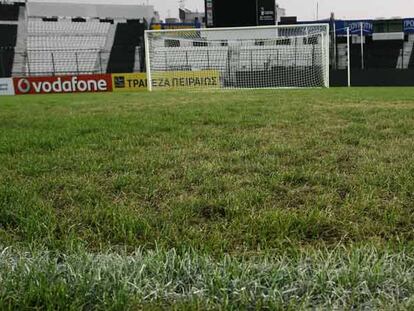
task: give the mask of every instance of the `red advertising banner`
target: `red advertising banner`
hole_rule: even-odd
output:
[[[95,75],[64,76],[44,77],[12,78],[16,95],[33,94],[45,94],[66,93],[99,92],[111,92],[113,88],[112,85],[112,76],[109,74],[99,74]]]

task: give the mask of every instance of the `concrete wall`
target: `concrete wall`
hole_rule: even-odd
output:
[[[397,69],[372,69],[364,70],[352,69],[351,74],[351,85],[355,87],[368,86],[414,86],[414,69],[407,69],[403,70]],[[331,72],[330,78],[331,86],[347,86],[347,70],[336,70]]]

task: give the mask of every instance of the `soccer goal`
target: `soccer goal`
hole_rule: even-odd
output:
[[[273,88],[304,88],[329,87],[329,24],[312,24],[308,25],[274,26],[231,28],[196,29],[174,30],[151,30],[145,32],[146,61],[148,86],[150,91],[154,90],[177,89],[250,89]]]

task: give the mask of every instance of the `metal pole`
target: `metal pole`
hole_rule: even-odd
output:
[[[326,51],[325,42],[324,35],[322,35],[321,40],[322,47],[323,51],[322,50],[323,56],[325,59],[326,61]],[[324,69],[323,76],[324,74],[325,82],[325,88],[326,86],[326,68],[323,68],[324,67],[323,65],[323,61],[322,64],[322,68]],[[328,66],[328,71],[329,69],[329,64]]]
[[[295,51],[294,49],[295,53],[294,51],[295,59],[294,58],[295,61],[295,67],[297,67],[297,38],[295,38]]]
[[[145,72],[145,47],[143,46],[141,46],[140,51],[140,73]]]
[[[326,25],[327,29],[326,34],[322,36],[322,48],[324,49],[325,57],[325,63],[326,61],[325,70],[325,87],[328,88],[330,87],[330,63],[329,65],[330,59],[330,25],[328,24]],[[325,36],[327,37],[325,38],[324,36]]]
[[[329,66],[330,58],[330,35],[329,37],[330,30],[330,26],[328,23],[327,28],[327,34],[326,51],[326,60],[327,64],[326,73],[327,78],[326,79],[326,87],[329,88],[330,86],[330,64]]]
[[[279,24],[278,18],[279,18],[278,14],[278,10],[279,6],[280,5],[276,4],[275,13],[275,25],[278,26]],[[277,32],[277,29],[276,30]]]
[[[100,49],[99,54],[99,59],[100,73],[103,74],[102,59],[102,52]]]
[[[260,30],[267,29],[274,30],[276,26],[272,25],[268,25],[270,26],[260,26],[260,29],[256,26],[238,27],[225,27],[215,28],[203,29],[203,32],[207,32],[228,31],[243,30],[241,31],[252,30]],[[146,30],[146,32],[151,33],[164,33],[171,32],[171,30],[169,29],[164,29],[160,30]],[[313,27],[317,26],[321,26],[325,27],[327,23],[312,23],[310,24],[301,24],[302,27],[310,26]],[[283,25],[282,28],[285,29],[289,29],[296,28],[299,26],[295,24],[291,24],[293,25]],[[175,32],[179,33],[183,33],[190,31],[187,29],[174,29]]]
[[[0,77],[5,77],[5,70],[3,64],[3,49],[0,49]]]
[[[53,52],[51,52],[52,65],[53,71],[53,76],[57,75],[56,74],[56,70],[54,56]]]
[[[334,20],[333,25],[333,37],[334,35],[333,39],[334,43],[333,42],[334,46],[334,60],[333,65],[335,66],[333,66],[336,71],[337,67],[337,46],[336,29],[336,24]]]
[[[278,5],[275,10],[277,11],[275,12],[276,18],[276,37],[279,37],[279,16],[277,15],[278,13]]]
[[[351,68],[350,64],[351,60],[350,47],[350,29],[351,28],[347,27],[347,65],[348,83],[348,87],[352,86],[351,85]]]
[[[319,1],[317,1],[316,15],[316,19],[318,22],[319,18]]]
[[[75,56],[76,66],[77,73],[79,76],[79,67],[78,56],[77,52],[75,52]]]
[[[26,51],[24,55],[26,59],[27,67],[27,72],[26,77],[28,73],[29,77],[31,75],[30,62],[30,58],[29,58],[27,50]]]
[[[365,69],[364,58],[364,35],[363,22],[360,23],[361,33],[361,69],[363,70]]]
[[[280,63],[279,54],[279,50],[277,50],[277,52],[276,56],[277,54],[276,59],[276,66],[279,70],[279,61]]]
[[[150,53],[149,40],[148,35],[148,31],[145,31],[144,39],[145,43],[145,53],[146,63],[147,81],[147,86],[149,91],[152,91],[152,79],[151,70]]]
[[[312,56],[311,65],[313,69],[315,62],[315,44],[312,44]]]

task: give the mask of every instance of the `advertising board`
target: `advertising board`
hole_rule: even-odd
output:
[[[349,27],[350,29],[350,33],[353,35],[360,35],[361,33],[361,24],[364,35],[372,35],[373,31],[373,21],[371,20],[336,20],[335,23],[337,35],[346,35],[346,28]]]
[[[12,78],[0,78],[0,96],[11,95],[15,95],[14,87]]]
[[[404,22],[404,32],[407,33],[414,33],[414,19],[410,18],[412,19],[405,19]]]
[[[112,79],[110,74],[101,74],[99,75],[90,75],[68,76],[38,77],[13,78],[13,82],[16,95],[33,94],[43,94],[66,93],[100,92],[112,92]]]
[[[215,70],[203,70],[201,71],[181,71],[159,72],[154,72],[152,78],[152,84],[153,88],[162,89],[179,89],[210,88],[220,88],[220,72]],[[137,91],[146,91],[148,88],[146,73],[137,73],[135,74],[112,74],[112,80],[113,90],[114,92]]]

